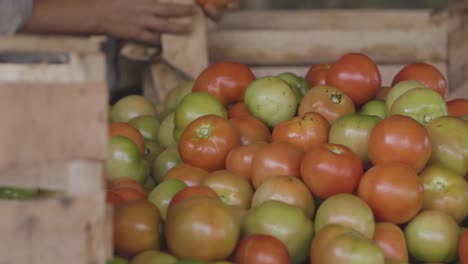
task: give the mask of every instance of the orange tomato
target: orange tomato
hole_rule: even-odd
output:
[[[419,82],[428,88],[437,91],[443,97],[445,96],[447,87],[447,82],[445,78],[441,72],[437,68],[430,64],[426,63],[413,63],[405,66],[401,71],[397,73],[392,82],[392,86],[393,86],[402,81],[409,80],[414,80]]]
[[[110,191],[106,191],[106,202],[109,204],[113,205],[114,207],[119,205],[123,203],[124,201],[124,199],[120,197],[117,193]]]
[[[251,114],[244,102],[238,102],[229,107],[228,108],[228,117],[231,118],[244,116],[246,115],[251,116]]]
[[[458,99],[454,99],[447,102],[448,114],[451,116],[458,117],[462,117],[468,115],[468,99],[460,98],[456,98]]]
[[[132,188],[128,188],[122,187],[123,188],[118,188],[110,190],[107,191],[110,192],[117,194],[120,197],[125,201],[141,200],[145,200],[147,197],[146,198],[146,194],[144,191],[143,193]]]
[[[458,252],[459,254],[460,264],[468,264],[468,229],[464,229],[459,242]]]
[[[206,186],[202,185],[198,186],[191,186],[183,189],[176,193],[173,197],[171,201],[168,206],[168,211],[175,205],[180,202],[187,199],[191,199],[199,197],[205,197],[217,199],[221,200],[217,193],[212,189]]]
[[[422,208],[423,204],[423,195],[424,187],[416,172],[409,166],[399,163],[385,163],[387,164],[377,165],[368,170],[362,177],[358,187],[358,196],[369,205],[373,211],[377,221],[389,222],[396,224],[402,224],[407,222],[417,215]]]
[[[229,119],[232,125],[236,128],[240,135],[242,145],[246,145],[251,144],[255,142],[271,142],[271,133],[268,127],[261,121],[255,117],[250,115],[243,115],[245,116],[240,116]]]
[[[373,164],[383,164],[393,162],[399,162],[407,165],[413,168],[417,173],[421,172],[427,163],[431,155],[431,145],[428,133],[425,127],[409,116],[395,115],[384,119],[375,125],[370,134],[369,138],[368,155]]]
[[[316,65],[312,65],[309,69],[305,77],[311,87],[317,86],[320,85],[326,85],[326,81],[328,72],[333,64],[318,64]]]
[[[252,144],[244,145],[240,146],[233,149],[229,152],[226,158],[226,169],[231,172],[244,177],[250,181],[251,181],[252,169],[252,161],[253,157],[256,152],[266,142],[257,142]]]
[[[122,178],[118,179],[116,179],[110,182],[109,181],[108,189],[113,190],[113,189],[124,188],[129,188],[134,189],[142,193],[145,193],[145,190],[141,184],[136,181],[132,179]]]
[[[208,174],[206,170],[190,165],[186,163],[181,163],[170,169],[165,176],[163,180],[174,179],[178,179],[184,182],[188,186],[196,186],[201,185],[204,180]]]
[[[401,228],[394,224],[386,222],[381,222],[377,223],[376,222],[373,240],[379,246],[383,253],[386,259],[391,260],[400,261],[407,264],[409,260],[407,247],[406,244],[405,236]]]
[[[138,148],[139,152],[143,155],[145,154],[145,146],[144,139],[143,135],[139,132],[139,130],[133,127],[127,123],[121,122],[116,122],[109,124],[109,137],[120,136],[124,136],[134,141]]]

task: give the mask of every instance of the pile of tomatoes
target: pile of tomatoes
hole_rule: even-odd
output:
[[[143,96],[133,95],[123,98],[110,108],[109,135],[109,157],[105,165],[108,183],[107,200],[114,208],[114,244],[116,257],[108,263],[151,264],[246,263],[251,264],[282,263],[345,264],[416,263],[468,263],[468,141],[468,99],[445,100],[447,82],[439,70],[427,63],[412,63],[400,70],[389,87],[383,86],[379,69],[373,60],[364,54],[350,53],[343,56],[333,63],[312,66],[304,78],[291,73],[257,78],[248,66],[233,62],[221,62],[210,65],[192,82],[183,83],[172,90],[161,104],[155,105]]]

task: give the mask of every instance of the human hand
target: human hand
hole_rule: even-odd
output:
[[[216,21],[220,20],[222,14],[222,10],[223,8],[230,9],[235,9],[239,8],[240,3],[239,0],[196,0],[197,2],[202,8],[206,15],[212,19],[212,20]]]
[[[97,24],[98,29],[101,33],[122,39],[153,45],[160,45],[160,34],[165,33],[178,34],[191,33],[193,21],[189,19],[177,22],[169,21],[169,18],[178,18],[183,17],[192,18],[195,12],[195,6],[178,4],[160,3],[156,0],[96,0],[96,10],[98,19]]]

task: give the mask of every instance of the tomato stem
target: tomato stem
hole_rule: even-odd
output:
[[[432,120],[432,116],[429,114],[425,114],[423,118],[423,122],[426,124],[427,124]]]
[[[199,136],[203,138],[209,138],[211,135],[211,128],[208,126],[202,126],[199,130]]]
[[[335,154],[340,155],[344,153],[343,149],[339,148],[341,147],[332,146],[328,148],[330,149],[329,150]]]
[[[342,99],[342,95],[340,94],[332,94],[330,97],[331,102],[335,104],[339,104],[340,103]]]

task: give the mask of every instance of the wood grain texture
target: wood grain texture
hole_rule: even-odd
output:
[[[23,35],[19,34],[14,36],[2,36],[0,39],[0,52],[18,52],[41,53],[45,52],[52,53],[66,53],[70,52],[85,53],[101,53],[101,45],[105,39],[105,38],[101,36],[82,37],[47,35]]]

